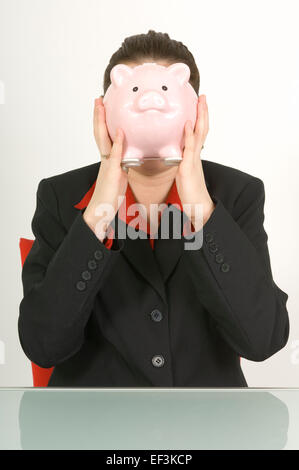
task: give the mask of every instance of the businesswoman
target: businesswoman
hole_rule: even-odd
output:
[[[241,367],[243,358],[258,362],[267,359],[285,346],[290,331],[286,306],[288,295],[275,284],[272,276],[266,234],[263,226],[265,193],[262,180],[240,170],[202,159],[201,153],[209,128],[208,108],[205,95],[198,97],[197,119],[194,129],[186,121],[183,160],[178,166],[166,166],[154,160],[125,171],[120,164],[125,133],[120,128],[114,142],[110,141],[106,125],[102,96],[94,101],[94,134],[102,161],[41,180],[37,190],[37,204],[32,223],[35,240],[23,266],[22,276],[24,295],[20,305],[18,327],[20,342],[27,357],[42,368],[54,367],[48,386],[83,387],[247,387]],[[185,62],[191,70],[190,83],[198,94],[199,75],[193,56],[182,43],[170,39],[168,35],[151,31],[127,38],[120,49],[112,56],[104,77],[104,93],[110,84],[110,69],[119,62],[132,66],[153,61],[167,66],[176,62]],[[187,236],[182,228],[181,237],[162,238],[160,228],[162,220],[179,213],[182,221],[192,223],[194,235],[202,235],[202,243],[198,249],[185,249]],[[120,229],[132,226],[132,216],[119,205],[119,196],[125,196],[126,208],[135,202],[145,205],[147,215],[141,230],[143,237],[120,237]],[[156,227],[157,238],[152,238],[148,230],[150,206],[154,204],[166,203]],[[113,215],[100,232],[96,229],[103,216],[97,214],[95,209],[103,203],[114,207]],[[202,219],[182,210],[188,204],[202,206]]]

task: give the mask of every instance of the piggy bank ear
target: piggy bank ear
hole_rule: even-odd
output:
[[[181,85],[185,84],[189,80],[190,76],[190,69],[187,64],[183,63],[176,63],[167,67],[167,71],[173,75],[174,75],[177,80],[180,84]]]
[[[133,73],[132,69],[128,66],[124,64],[117,64],[111,69],[110,76],[111,82],[117,87],[119,87],[123,85],[123,84]]]

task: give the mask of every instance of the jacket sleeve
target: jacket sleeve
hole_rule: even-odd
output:
[[[18,329],[20,342],[23,350],[29,359],[38,365],[46,368],[54,366],[75,354],[82,346],[84,339],[84,330],[93,308],[94,301],[104,279],[110,274],[122,248],[122,240],[114,239],[110,249],[101,242],[83,219],[84,210],[79,210],[68,232],[60,220],[56,196],[51,183],[46,179],[42,179],[38,186],[36,207],[32,222],[32,229],[35,239],[30,251],[25,260],[22,271],[23,296],[19,308]]]
[[[215,326],[227,343],[242,357],[255,361],[263,361],[284,347],[288,339],[289,333],[289,320],[286,306],[288,295],[277,286],[273,280],[267,243],[268,237],[264,229],[264,211],[265,193],[263,180],[254,177],[243,189],[235,202],[232,215],[226,208],[220,199],[213,195],[211,196],[216,205],[215,209],[201,231],[195,233],[201,235],[202,245],[200,249],[186,251],[190,273],[203,304],[211,316]]]

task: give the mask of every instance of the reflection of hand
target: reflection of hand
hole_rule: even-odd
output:
[[[182,161],[179,165],[176,175],[176,183],[178,191],[182,204],[189,204],[193,213],[189,212],[183,207],[184,210],[189,217],[196,231],[201,228],[200,221],[195,219],[194,208],[194,204],[202,204],[203,225],[206,223],[215,208],[215,204],[211,198],[206,186],[200,154],[209,129],[209,125],[208,110],[205,95],[201,95],[198,100],[197,113],[197,120],[195,126],[194,133],[193,131],[191,121],[185,122],[185,144]]]
[[[112,145],[107,129],[105,117],[105,109],[102,101],[102,97],[95,99],[94,114],[94,136],[101,155],[110,156],[101,159],[101,163],[96,182],[94,191],[90,201],[83,214],[83,218],[94,232],[97,224],[102,216],[96,216],[95,211],[101,205],[110,205],[114,212],[105,217],[106,226],[111,222],[118,209],[118,197],[125,194],[128,182],[127,173],[121,166],[122,151],[124,134],[122,129],[119,128],[114,141]]]

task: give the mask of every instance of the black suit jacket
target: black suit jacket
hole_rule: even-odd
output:
[[[40,180],[37,191],[37,204],[31,225],[36,239],[23,265],[22,276],[24,296],[20,304],[18,328],[21,345],[28,358],[42,367],[55,367],[48,386],[85,387],[240,387],[247,386],[240,364],[240,357],[262,362],[285,346],[289,333],[289,323],[286,305],[288,295],[275,284],[272,275],[267,244],[267,235],[263,227],[265,194],[262,180],[239,170],[202,159],[206,183],[210,194],[216,204],[214,212],[198,234],[204,235],[202,246],[195,250],[187,250],[185,237],[155,240],[155,251],[152,250],[148,239],[115,238],[111,251],[99,240],[82,218],[84,210],[74,208],[96,180],[100,162]],[[180,211],[169,205],[162,217],[167,217],[172,210]]]

